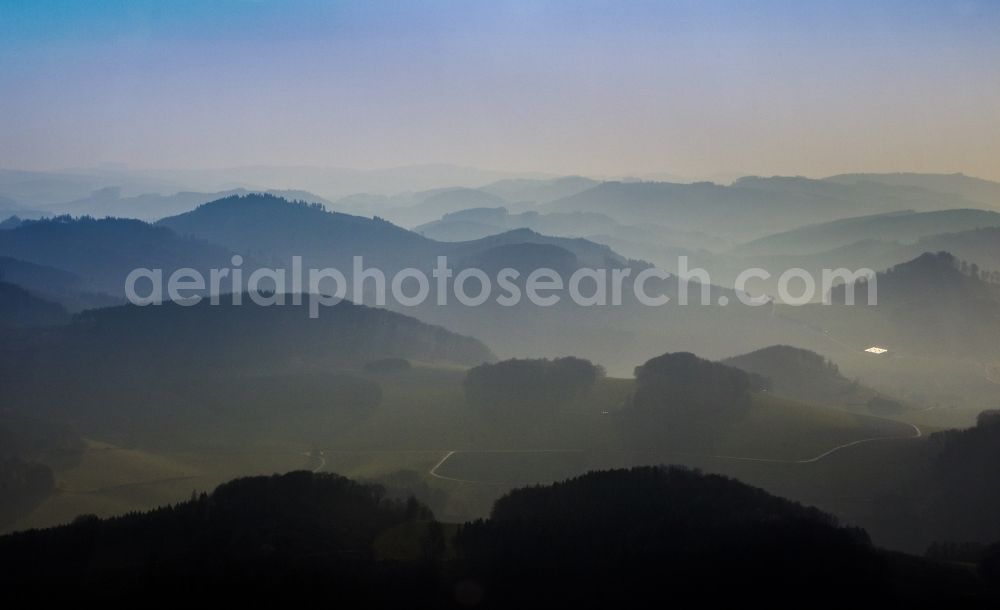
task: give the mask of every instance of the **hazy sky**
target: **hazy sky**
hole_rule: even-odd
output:
[[[959,171],[1000,180],[1000,2],[989,0],[958,2],[626,2],[546,1],[502,2],[137,1],[0,1],[0,167],[53,168],[119,162],[152,167],[216,167],[255,164],[375,167],[444,162],[491,168],[605,175],[661,172],[699,178],[723,172],[820,175],[849,171]]]

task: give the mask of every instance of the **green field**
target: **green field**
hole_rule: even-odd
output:
[[[208,491],[223,482],[239,476],[287,471],[302,468],[309,463],[310,458],[295,451],[261,447],[256,450],[189,453],[155,453],[134,449],[127,449],[95,441],[88,441],[87,448],[76,466],[57,472],[56,491],[27,517],[15,524],[11,530],[50,526],[67,522],[82,514],[92,514],[104,517],[155,507],[188,499],[194,491]]]
[[[57,491],[13,529],[47,526],[66,522],[81,514],[114,515],[182,500],[234,477],[302,469],[319,469],[355,478],[376,479],[402,471],[416,472],[423,483],[447,497],[440,518],[458,520],[486,515],[494,499],[514,486],[564,479],[593,469],[653,463],[679,463],[733,475],[793,498],[824,500],[818,494],[836,488],[841,464],[850,464],[851,472],[866,469],[851,462],[851,455],[867,455],[875,445],[908,441],[880,441],[847,447],[813,463],[803,463],[837,447],[866,439],[911,436],[915,431],[906,424],[837,409],[801,404],[760,393],[746,412],[712,417],[662,432],[662,443],[636,451],[621,425],[621,411],[632,388],[632,379],[602,378],[589,396],[543,418],[499,424],[465,403],[461,369],[423,365],[406,372],[378,378],[383,390],[382,404],[360,419],[344,420],[305,410],[288,415],[299,419],[288,423],[276,415],[254,426],[255,434],[236,441],[233,434],[221,435],[218,443],[184,444],[172,449],[168,439],[161,439],[154,448],[127,448],[91,440],[79,464],[57,471]]]

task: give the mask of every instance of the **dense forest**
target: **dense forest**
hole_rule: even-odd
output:
[[[466,399],[473,406],[500,416],[522,416],[540,412],[556,410],[561,406],[589,393],[598,379],[605,374],[603,369],[586,360],[572,357],[565,357],[552,360],[543,359],[525,360],[514,359],[479,365],[468,370],[464,382]]]
[[[751,390],[762,389],[766,383],[764,379],[733,367],[704,360],[690,353],[668,353],[652,359],[635,369],[636,386],[629,409],[633,413],[654,418],[695,418],[725,410],[739,410],[748,408]]]
[[[411,497],[403,501],[379,485],[357,483],[335,475],[300,472],[232,481],[177,505],[111,519],[82,516],[72,524],[48,530],[23,532],[0,538],[0,582],[40,600],[55,598],[68,591],[78,596],[123,601],[145,591],[160,590],[158,601],[182,601],[225,584],[233,600],[292,600],[304,595],[334,598],[353,607],[460,607],[519,608],[534,606],[596,608],[622,604],[632,606],[696,596],[708,603],[730,603],[749,598],[766,599],[778,607],[841,607],[845,604],[889,603],[928,607],[938,604],[987,604],[994,599],[987,584],[970,571],[876,550],[862,530],[840,527],[833,517],[726,478],[683,469],[649,467],[592,473],[554,485],[516,490],[498,500],[489,519],[468,523],[456,529],[441,526],[427,507]],[[983,567],[984,577],[993,569],[992,554]]]

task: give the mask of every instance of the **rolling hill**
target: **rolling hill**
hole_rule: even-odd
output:
[[[174,231],[178,234],[202,239],[257,258],[267,264],[288,266],[293,256],[302,256],[306,266],[351,268],[352,256],[364,255],[367,263],[391,268],[400,268],[401,261],[415,262],[419,258],[429,259],[434,251],[434,242],[385,221],[326,211],[322,206],[290,201],[274,196],[253,194],[246,196],[232,196],[205,204],[190,212],[160,220],[156,226]]]
[[[125,279],[135,268],[162,269],[166,275],[179,268],[189,267],[201,270],[229,267],[233,252],[219,246],[180,236],[165,227],[156,227],[137,220],[107,218],[103,219],[58,217],[50,220],[27,221],[15,229],[0,232],[0,255],[73,273],[81,279],[80,290],[118,296],[124,295]]]
[[[480,239],[462,242],[437,242],[377,218],[373,219],[325,211],[322,207],[291,202],[268,195],[251,195],[243,197],[231,197],[204,205],[190,213],[162,220],[158,225],[233,249],[282,266],[287,266],[293,256],[302,256],[305,265],[328,266],[351,270],[353,256],[363,256],[366,265],[379,267],[388,274],[406,267],[430,270],[435,265],[437,256],[449,256],[452,264],[478,255],[498,246],[524,244],[546,244],[566,251],[578,261],[578,265],[606,265],[608,260],[625,261],[607,247],[584,240],[545,236],[529,230],[512,230]]]
[[[324,584],[306,585],[307,589],[360,603],[378,599],[387,605],[398,605],[419,595],[429,596],[434,587],[418,584],[416,568],[401,584],[401,569],[387,562],[376,562],[375,541],[401,526],[431,520],[430,510],[417,502],[391,499],[384,489],[372,484],[361,484],[333,474],[293,473],[235,480],[178,505],[103,521],[90,516],[58,529],[6,536],[0,542],[5,582],[33,588],[53,581],[96,596],[101,590],[121,599],[166,582],[185,588],[185,594],[219,585],[220,581],[241,582],[239,597],[252,597],[250,590],[277,595],[279,590],[307,574],[323,575]],[[52,556],[44,548],[51,546],[65,547]],[[135,570],[147,576],[125,576]]]
[[[923,254],[877,275],[877,305],[866,305],[867,284],[855,284],[856,306],[843,305],[847,286],[836,286],[831,294],[832,306],[816,305],[784,309],[783,315],[803,321],[860,350],[872,345],[884,346],[897,357],[951,358],[983,362],[1000,357],[1000,286],[983,280],[977,271],[947,252]]]
[[[776,345],[723,360],[723,363],[760,376],[768,380],[767,388],[770,393],[806,403],[834,406],[843,408],[877,406],[883,403],[878,401],[872,402],[878,393],[842,375],[837,365],[815,352],[790,346]]]
[[[0,398],[7,409],[75,422],[83,433],[119,443],[162,445],[249,443],[260,437],[302,443],[350,425],[373,410],[382,396],[378,382],[359,378],[365,363],[389,357],[452,366],[470,366],[494,359],[491,351],[481,342],[388,310],[358,306],[346,301],[322,310],[319,318],[309,318],[308,305],[263,306],[222,303],[214,306],[206,300],[197,305],[125,306],[84,311],[64,326],[3,330],[0,342]]]
[[[522,228],[467,242],[437,242],[381,220],[328,212],[318,205],[291,202],[268,194],[227,197],[152,225],[135,220],[68,218],[28,223],[16,229],[0,232],[0,254],[68,271],[83,279],[86,290],[121,295],[128,272],[140,267],[164,269],[164,277],[182,266],[202,270],[231,267],[233,253],[244,255],[244,270],[260,266],[289,268],[292,256],[303,256],[305,268],[336,267],[350,274],[354,255],[363,256],[366,267],[381,269],[388,277],[409,266],[430,273],[439,256],[448,256],[452,268],[473,264],[491,269],[510,267],[527,270],[553,264],[566,274],[584,267],[600,269],[631,266],[633,279],[648,263],[627,260],[608,247],[585,239],[552,237]],[[711,307],[661,309],[637,304],[631,278],[623,282],[623,307],[578,307],[564,297],[560,306],[543,311],[524,300],[520,307],[502,307],[493,302],[478,308],[451,304],[437,308],[432,301],[418,308],[386,304],[401,312],[486,341],[505,357],[581,355],[619,372],[660,351],[665,343],[714,357],[790,339],[780,320],[768,320],[764,311],[749,311],[737,305],[726,309]],[[647,294],[663,290],[677,303],[677,279],[648,283]],[[725,323],[735,330],[725,337],[703,331]],[[711,304],[723,297],[735,303],[732,292],[711,288]],[[376,303],[365,294],[363,303]],[[551,329],[559,329],[554,340]]]
[[[285,306],[232,305],[227,294],[216,306],[205,300],[193,307],[168,303],[144,307],[129,305],[86,311],[73,317],[72,323],[54,332],[23,339],[30,346],[36,371],[55,369],[80,378],[88,371],[132,371],[135,375],[164,374],[210,370],[219,374],[232,371],[273,372],[288,370],[355,368],[370,360],[396,357],[470,365],[493,359],[491,352],[482,343],[394,312],[355,305],[347,301],[321,309],[319,318],[310,318],[306,305],[294,305],[290,296]]]
[[[674,229],[664,224],[622,225],[606,214],[591,212],[543,213],[533,210],[512,214],[505,208],[474,208],[444,215],[441,219],[415,227],[414,231],[433,239],[452,242],[477,239],[515,229],[529,229],[545,235],[585,238],[609,246],[630,258],[648,260],[669,269],[676,263],[677,252],[688,250],[724,251],[730,248],[730,243],[708,233]]]
[[[964,260],[976,263],[981,269],[989,271],[1000,271],[1000,227],[990,227],[958,232],[935,235],[922,238],[914,247],[924,252],[947,251]]]
[[[981,228],[1000,227],[1000,213],[985,210],[960,209],[929,212],[899,212],[844,219],[800,228],[762,238],[737,246],[731,253],[743,256],[768,255],[785,255],[819,253],[867,241],[877,241],[904,244],[912,244],[923,238],[937,234],[958,232]]]

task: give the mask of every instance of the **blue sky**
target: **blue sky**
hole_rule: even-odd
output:
[[[661,172],[697,178],[730,172],[821,175],[845,171],[960,171],[1000,180],[1000,2],[367,2],[271,1],[67,2],[0,0],[0,167],[52,168],[123,162],[148,167],[217,167],[255,164],[378,167],[426,163],[454,163],[492,168],[606,175]]]

